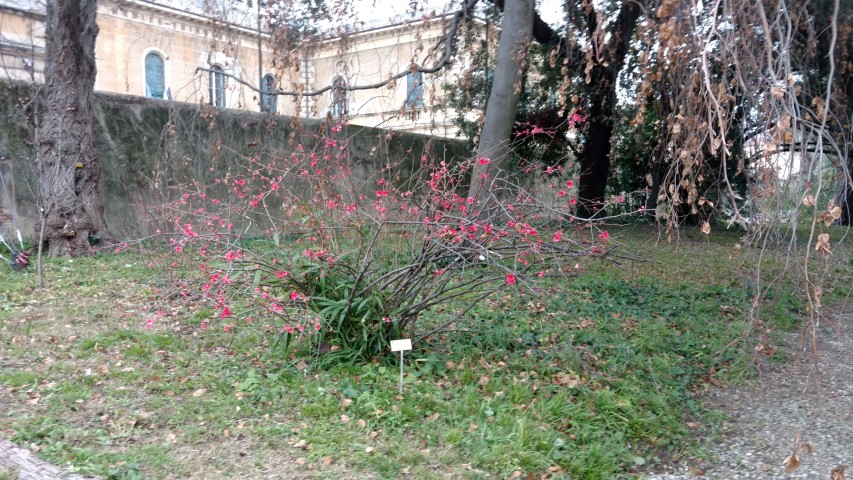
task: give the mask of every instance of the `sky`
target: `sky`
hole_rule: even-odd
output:
[[[342,4],[351,5],[356,14],[342,22],[328,22],[331,26],[356,20],[365,27],[372,27],[419,18],[431,12],[439,13],[456,11],[461,8],[462,0],[419,0],[415,1],[397,0],[326,0],[328,5]],[[223,11],[227,11],[229,20],[252,28],[256,26],[257,16],[255,8],[249,8],[246,0],[149,0],[155,3],[160,3],[199,13],[203,13],[208,6],[214,5]],[[542,19],[553,26],[559,25],[561,18],[562,0],[537,0],[537,9]],[[483,5],[489,0],[479,0]],[[418,9],[413,13],[413,6]]]
[[[411,2],[403,0],[354,0],[360,19],[372,25],[376,25],[395,20],[412,19],[410,6]],[[562,4],[561,0],[537,0],[537,10],[544,21],[554,26],[560,23]],[[455,11],[461,8],[461,0],[420,0],[415,3],[426,12],[433,10],[437,13],[445,11]],[[483,4],[489,0],[480,0]]]

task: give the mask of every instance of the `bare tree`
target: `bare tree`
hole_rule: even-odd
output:
[[[88,252],[92,241],[110,238],[103,217],[103,205],[99,196],[100,163],[94,145],[92,95],[96,74],[95,43],[98,32],[96,22],[97,0],[47,0],[46,19],[47,38],[45,72],[45,104],[41,129],[37,133],[38,200],[42,215],[43,231],[38,225],[35,230],[44,232],[43,240],[51,256],[80,255]]]

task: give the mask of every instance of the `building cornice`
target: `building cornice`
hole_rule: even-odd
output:
[[[158,15],[159,25],[177,27],[180,21],[192,27],[204,27],[205,33],[201,36],[209,36],[207,30],[217,27],[224,27],[229,31],[256,38],[260,35],[266,40],[270,39],[269,33],[246,27],[217,17],[194,13],[167,5],[148,0],[109,0],[100,2],[102,9],[114,16],[128,18],[123,15],[118,15],[118,11],[129,11],[133,9],[139,12],[145,12]],[[130,20],[139,20],[134,18]]]

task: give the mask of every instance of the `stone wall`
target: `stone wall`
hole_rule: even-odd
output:
[[[136,238],[155,228],[153,221],[163,214],[155,209],[166,199],[175,197],[193,182],[208,186],[252,157],[267,161],[286,158],[299,142],[307,149],[325,135],[321,121],[232,110],[220,110],[205,106],[130,96],[100,93],[95,95],[96,143],[103,169],[101,190],[106,208],[106,221],[111,231],[122,238]],[[24,236],[31,236],[38,216],[34,194],[36,187],[32,164],[34,158],[32,110],[38,87],[21,84],[0,83],[0,168],[14,204],[12,208]],[[464,142],[355,126],[349,126],[335,135],[348,138],[350,167],[355,181],[367,193],[371,193],[371,181],[389,161],[395,165],[395,178],[405,181],[417,167],[416,161],[424,155],[449,161],[470,155]],[[0,207],[8,211],[10,207],[0,196]]]

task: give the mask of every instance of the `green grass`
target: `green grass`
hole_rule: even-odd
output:
[[[300,478],[504,478],[517,471],[538,477],[592,479],[627,478],[673,455],[704,455],[696,439],[713,435],[720,416],[703,410],[696,396],[717,386],[748,378],[750,357],[744,351],[746,316],[754,289],[750,283],[754,255],[733,254],[739,234],[715,231],[710,237],[688,231],[678,244],[656,243],[657,231],[644,226],[610,230],[627,252],[640,252],[646,262],[586,261],[583,275],[546,286],[538,298],[506,293],[477,306],[455,331],[442,332],[406,356],[405,395],[397,396],[398,357],[388,357],[366,364],[338,364],[327,357],[302,359],[273,350],[271,336],[254,327],[239,325],[229,333],[197,328],[211,312],[206,304],[178,303],[150,330],[144,329],[144,308],[156,299],[157,280],[142,258],[129,254],[74,260],[50,260],[46,265],[47,289],[35,291],[35,273],[0,273],[0,419],[0,435],[37,450],[41,458],[108,478],[257,478],[272,475]],[[761,301],[774,328],[796,329],[804,307],[793,280],[783,279],[773,297]],[[830,271],[833,281],[824,297],[843,299],[853,268],[840,245]],[[447,304],[422,322],[438,322],[460,307]],[[768,272],[777,271],[782,261],[775,255],[765,264]]]

